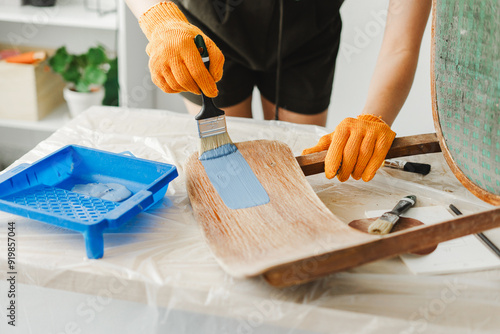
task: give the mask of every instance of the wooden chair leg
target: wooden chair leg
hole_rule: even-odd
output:
[[[387,155],[388,159],[392,158],[422,154],[442,152],[435,132],[430,134],[426,134],[396,138],[393,143]],[[324,162],[327,151],[319,152],[296,157],[297,160],[302,170],[306,176],[324,172]]]

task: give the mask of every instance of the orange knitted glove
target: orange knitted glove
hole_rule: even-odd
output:
[[[184,15],[173,2],[161,2],[152,7],[139,18],[139,25],[149,41],[146,51],[150,57],[149,66],[153,82],[166,93],[176,93],[184,91],[189,91],[200,95],[200,88],[206,96],[215,97],[218,93],[216,82],[221,79],[223,71],[224,57],[219,49],[212,40],[205,35],[200,29],[189,23]],[[202,35],[210,57],[210,73],[205,67],[194,41],[195,35]]]
[[[325,159],[325,173],[327,178],[331,179],[337,175],[339,181],[344,182],[351,176],[358,181],[361,177],[365,182],[369,181],[374,177],[376,172],[381,166],[387,154],[396,135],[385,122],[376,116],[363,114],[355,118],[346,118],[336,127],[335,131],[330,134],[323,136],[319,141],[317,145],[311,148],[304,150],[302,154],[309,154],[329,149]]]

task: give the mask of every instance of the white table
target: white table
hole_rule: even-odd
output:
[[[500,323],[500,270],[495,270],[436,276],[418,276],[411,274],[399,258],[375,262],[304,285],[281,290],[270,287],[262,278],[238,280],[226,275],[215,261],[193,216],[185,188],[183,161],[198,148],[196,124],[191,116],[166,111],[95,107],[70,122],[15,163],[32,162],[67,144],[76,144],[116,152],[129,151],[138,157],[177,165],[180,176],[172,182],[163,201],[115,231],[104,235],[105,253],[101,260],[86,259],[82,235],[28,219],[0,212],[0,282],[0,333],[323,333],[497,333]],[[425,177],[395,170],[381,169],[372,182],[327,180],[323,174],[307,177],[318,195],[332,211],[345,222],[364,217],[365,211],[389,208],[401,197],[410,193],[417,195],[419,206],[447,205],[452,202],[466,213],[488,209],[488,205],[467,192],[451,173],[440,154],[411,157],[411,161],[425,161],[432,164],[432,173]],[[287,143],[297,155],[305,148],[314,145],[327,130],[320,127],[228,118],[229,133],[234,142],[261,139],[276,139]],[[16,329],[7,325],[6,243],[7,224],[10,220],[16,222],[18,272]],[[496,230],[487,233],[495,242],[500,243],[500,234]]]

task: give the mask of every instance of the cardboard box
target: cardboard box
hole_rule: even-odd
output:
[[[33,121],[37,121],[49,114],[64,101],[63,96],[63,89],[65,84],[60,75],[53,72],[48,65],[48,60],[46,60],[34,65],[8,63],[4,61],[0,61],[0,119],[7,119]],[[44,50],[53,55],[53,50],[48,50],[41,48],[24,48],[19,48],[21,52],[36,50]],[[4,49],[9,47],[0,44],[0,49]]]

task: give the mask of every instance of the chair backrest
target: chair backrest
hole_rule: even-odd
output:
[[[434,0],[433,11],[432,71],[431,75],[432,83],[433,115],[436,129],[445,158],[456,176],[471,192],[481,199],[495,205],[500,205],[500,0]]]

